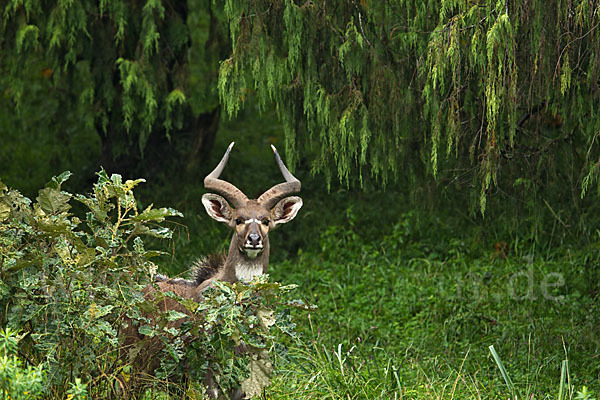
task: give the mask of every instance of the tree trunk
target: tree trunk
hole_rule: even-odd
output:
[[[220,107],[218,107],[211,112],[202,114],[195,118],[192,125],[193,139],[192,145],[187,157],[187,162],[186,169],[188,172],[192,171],[207,159],[214,144],[215,137],[218,130],[220,118]]]

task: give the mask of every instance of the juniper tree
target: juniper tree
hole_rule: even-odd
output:
[[[293,164],[301,153],[313,154],[312,168],[348,183],[356,170],[361,181],[366,170],[384,183],[410,171],[414,177],[422,165],[430,175],[479,187],[481,210],[485,210],[486,195],[504,173],[514,183],[520,178],[536,185],[552,179],[569,180],[585,192],[597,176],[597,137],[600,127],[598,108],[598,76],[600,65],[599,4],[597,0],[568,1],[416,0],[378,1],[361,0],[329,1],[259,0],[255,1],[229,0],[225,2],[233,49],[232,55],[220,66],[219,93],[228,115],[235,115],[247,98],[239,94],[254,90],[263,108],[274,103],[285,128],[287,154]]]
[[[3,91],[23,113],[39,108],[26,97],[36,72],[52,80],[48,94],[60,104],[50,131],[60,132],[68,115],[75,116],[102,136],[105,148],[123,150],[122,141],[134,139],[141,150],[148,140],[187,130],[214,129],[220,102],[233,117],[249,98],[257,99],[262,108],[275,107],[285,128],[286,152],[292,167],[302,156],[311,162],[312,170],[349,184],[356,175],[360,182],[371,176],[384,183],[407,176],[414,186],[425,176],[432,176],[445,185],[477,192],[483,210],[490,190],[500,184],[504,189],[519,184],[533,189],[553,180],[569,183],[573,199],[586,192],[597,180],[598,74],[600,52],[598,0],[567,1],[415,0],[380,1],[358,0],[325,1],[261,0],[212,0],[126,2],[122,1],[37,3],[12,0],[4,5],[0,42]],[[217,70],[219,98],[214,95]]]
[[[150,139],[160,149],[175,132],[188,131],[193,135],[187,156],[193,159],[205,149],[210,148],[218,125],[219,111],[216,83],[219,60],[229,54],[226,30],[222,29],[220,11],[210,0],[170,1],[151,0],[147,1],[104,0],[97,2],[82,1],[36,2],[10,0],[3,3],[0,30],[1,71],[0,90],[25,118],[36,119],[35,113],[48,112],[43,121],[50,135],[67,135],[72,125],[98,133],[102,141],[102,164],[109,169],[127,169],[139,161]],[[54,102],[54,107],[45,106],[44,102]],[[29,133],[24,127],[23,137]],[[42,97],[35,101],[31,97]]]

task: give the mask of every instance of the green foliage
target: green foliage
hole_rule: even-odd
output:
[[[477,229],[452,226],[453,222],[416,212],[401,215],[391,231],[385,234],[383,240],[373,240],[352,222],[331,228],[320,236],[321,251],[305,251],[295,260],[274,266],[277,276],[300,283],[308,302],[318,304],[320,309],[297,319],[300,332],[307,340],[290,353],[285,374],[277,378],[272,389],[274,399],[313,398],[341,399],[354,396],[369,399],[394,398],[510,398],[512,390],[521,398],[543,398],[547,392],[556,397],[563,381],[565,398],[569,398],[574,388],[586,385],[596,389],[598,369],[598,297],[597,266],[600,255],[597,244],[584,248],[559,247],[540,249],[518,240],[496,249],[493,238],[478,237]],[[506,382],[489,350],[490,345],[497,350],[512,388]],[[568,377],[561,381],[561,363],[568,356]]]
[[[39,398],[43,394],[44,384],[47,377],[42,365],[35,367],[29,365],[24,369],[23,363],[17,354],[18,342],[23,336],[18,334],[10,328],[0,329],[0,385],[1,397],[5,399],[22,400]]]
[[[295,287],[295,285],[284,286],[277,283],[268,283],[268,276],[262,275],[248,283],[238,282],[232,285],[227,283],[218,283],[206,293],[204,302],[200,304],[196,312],[203,311],[204,324],[202,333],[196,337],[196,341],[206,343],[202,349],[196,349],[195,357],[188,356],[198,364],[198,369],[208,361],[208,367],[215,375],[216,381],[222,393],[229,393],[240,385],[249,397],[260,395],[265,387],[269,385],[273,368],[268,355],[277,348],[282,353],[285,349],[278,345],[276,331],[296,340],[295,324],[291,322],[289,312],[281,309],[276,311],[277,305],[284,305],[288,307],[305,308],[302,303],[282,301],[281,297]],[[242,344],[249,352],[239,357],[234,356],[235,349]]]
[[[358,181],[367,189],[370,175],[382,183],[396,181],[416,192],[434,176],[441,191],[463,194],[462,203],[484,211],[497,193],[506,201],[526,202],[534,197],[534,209],[544,208],[544,200],[560,214],[558,200],[582,216],[585,203],[580,198],[598,185],[596,134],[600,128],[594,92],[598,79],[598,1],[592,0],[548,6],[540,0],[524,5],[517,1],[460,2],[449,0],[375,2],[352,0],[338,2],[254,1],[149,1],[138,4],[116,1],[35,4],[16,0],[7,2],[3,10],[0,46],[5,56],[0,62],[1,128],[9,139],[0,156],[10,168],[11,183],[29,173],[28,165],[56,171],[66,166],[95,172],[99,160],[108,169],[123,171],[139,166],[142,153],[155,170],[162,170],[170,153],[180,167],[207,160],[199,149],[210,149],[219,121],[220,102],[230,115],[237,115],[242,105],[258,103],[262,111],[275,109],[283,125],[288,163],[324,173],[329,183],[336,174],[345,185]],[[556,200],[547,197],[546,189],[575,192]],[[513,184],[527,180],[535,190],[523,191]],[[25,136],[35,143],[35,153],[22,143]],[[123,156],[122,164],[110,165],[112,155]],[[260,129],[254,136],[259,142],[264,133]],[[239,132],[236,139],[249,135]]]
[[[582,391],[578,391],[575,397],[576,400],[594,400],[595,398],[593,397],[594,393],[587,386],[583,386],[581,390]]]
[[[88,397],[87,389],[87,385],[81,382],[80,378],[75,378],[75,382],[69,382],[69,388],[66,393],[67,393],[67,399],[87,399]]]
[[[218,108],[216,89],[216,73],[222,52],[227,50],[227,43],[221,43],[223,34],[216,25],[220,14],[219,8],[209,0],[194,0],[187,2],[151,0],[138,3],[119,0],[93,2],[75,1],[40,3],[15,0],[2,3],[0,26],[0,49],[2,53],[0,87],[2,108],[11,113],[16,110],[28,119],[26,123],[0,127],[3,132],[13,130],[20,136],[42,133],[59,138],[87,132],[91,138],[102,139],[103,163],[109,163],[110,159],[124,154],[138,158],[145,148],[151,135],[168,136],[171,132],[186,129],[201,113],[212,112]],[[32,118],[29,114],[40,111],[35,98],[45,97],[58,108],[43,104],[46,114]],[[30,120],[44,119],[46,124],[39,127]]]
[[[122,312],[139,301],[141,286],[156,267],[148,258],[156,253],[144,249],[140,236],[146,234],[169,238],[170,231],[150,226],[157,216],[148,217],[151,207],[139,214],[132,190],[141,180],[123,182],[119,175],[109,176],[102,170],[92,196],[74,195],[61,190],[61,185],[71,176],[68,172],[54,178],[39,194],[35,203],[2,185],[0,199],[2,211],[1,220],[2,295],[0,301],[5,312],[2,316],[2,324],[26,332],[26,337],[20,345],[28,360],[36,365],[43,363],[48,365],[48,387],[50,391],[62,391],[61,387],[77,377],[100,387],[102,382],[91,381],[93,377],[103,373],[115,362],[115,352],[119,343],[118,330]],[[88,209],[84,222],[70,213],[72,198],[77,200]],[[181,215],[174,209],[157,210],[164,217]]]
[[[296,340],[295,325],[290,319],[289,308],[308,308],[299,301],[284,301],[285,296],[295,285],[284,286],[270,281],[268,275],[262,275],[249,282],[238,282],[234,284],[218,282],[203,293],[203,301],[199,304],[190,299],[179,297],[172,293],[154,293],[154,301],[146,300],[140,307],[146,311],[152,311],[153,317],[142,314],[136,318],[139,323],[137,330],[144,338],[127,349],[134,370],[139,360],[144,360],[149,351],[159,362],[155,370],[155,378],[172,380],[169,387],[142,374],[138,377],[128,376],[127,380],[141,379],[142,385],[169,392],[203,392],[207,373],[211,374],[216,389],[221,393],[230,393],[240,387],[250,396],[258,395],[270,384],[273,371],[272,354],[284,354],[287,350],[277,343],[277,332]],[[161,313],[155,306],[166,298],[175,301],[185,313],[171,309]]]
[[[233,55],[221,65],[218,90],[229,115],[235,115],[247,97],[239,94],[254,89],[263,108],[273,102],[285,129],[287,155],[292,165],[305,153],[311,154],[312,168],[330,177],[333,170],[345,184],[357,177],[362,182],[365,169],[385,183],[393,178],[411,176],[413,181],[426,174],[479,187],[479,202],[482,213],[493,186],[509,187],[515,178],[536,178],[540,187],[553,180],[544,174],[562,174],[572,187],[581,187],[581,176],[566,176],[567,164],[552,162],[552,155],[575,153],[568,163],[574,163],[577,171],[590,169],[583,187],[584,193],[597,176],[595,140],[600,123],[591,86],[597,85],[599,44],[597,1],[561,3],[506,1],[461,2],[451,0],[374,2],[349,0],[340,2],[250,1],[227,0],[225,10],[231,28]],[[545,135],[544,114],[559,119],[560,133],[555,139]]]
[[[269,353],[275,346],[274,328],[294,337],[290,314],[278,309],[287,304],[281,297],[293,287],[268,282],[267,275],[250,282],[231,285],[217,283],[215,288],[206,291],[202,303],[180,298],[171,293],[156,292],[152,298],[144,298],[141,294],[158,267],[149,258],[161,255],[160,251],[146,249],[141,237],[170,239],[173,231],[159,224],[169,218],[183,215],[174,209],[149,206],[141,210],[132,190],[144,179],[123,181],[120,175],[109,175],[102,169],[90,195],[72,194],[62,190],[62,185],[70,176],[69,171],[54,178],[42,189],[34,202],[0,183],[0,308],[0,323],[7,328],[3,343],[6,376],[22,379],[10,381],[19,394],[29,389],[21,383],[31,382],[31,394],[43,390],[48,397],[103,398],[138,392],[146,386],[168,391],[187,390],[184,383],[189,380],[189,390],[201,390],[205,373],[210,369],[219,387],[226,393],[244,383],[250,392],[257,393],[269,383],[269,374],[260,371],[270,365]],[[141,351],[150,353],[154,367],[145,371],[142,365],[134,362]],[[157,304],[168,297],[181,307],[159,311]],[[85,219],[72,214],[72,199],[85,208]],[[17,349],[29,364],[25,370],[13,354]],[[233,350],[243,342],[250,350],[237,356]],[[124,335],[128,328],[139,338],[131,344]],[[15,329],[22,332],[20,343],[10,335]],[[161,379],[164,384],[143,378],[148,373]],[[28,375],[38,379],[26,381]]]

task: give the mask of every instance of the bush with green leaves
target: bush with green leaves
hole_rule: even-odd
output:
[[[267,364],[266,352],[276,348],[272,326],[293,335],[293,326],[287,313],[275,313],[275,308],[283,303],[280,295],[292,288],[269,282],[266,276],[248,283],[220,284],[205,293],[205,301],[199,304],[187,299],[178,298],[172,293],[156,293],[153,299],[143,297],[142,290],[148,285],[157,269],[151,258],[163,252],[145,249],[142,236],[171,239],[172,231],[161,224],[168,217],[183,216],[172,208],[155,208],[151,205],[142,210],[132,191],[143,179],[123,181],[120,175],[109,176],[102,170],[90,195],[68,193],[60,188],[70,175],[68,171],[55,178],[39,192],[35,202],[0,184],[0,324],[21,333],[18,349],[30,368],[43,365],[48,374],[43,389],[46,397],[82,396],[103,398],[126,394],[133,395],[150,386],[158,390],[194,392],[201,396],[203,376],[210,369],[218,386],[224,391],[232,390],[247,378],[259,390],[268,383],[268,376],[250,375],[258,363]],[[134,352],[152,344],[158,367],[149,371],[141,371],[132,362]],[[174,311],[160,312],[157,305],[166,296],[176,299],[185,313]],[[141,339],[133,344],[124,342],[123,330],[132,325]],[[233,350],[243,342],[251,349],[239,355]],[[84,209],[85,217],[81,218],[72,213],[75,204]]]
[[[16,332],[9,328],[4,329],[0,329],[0,388],[1,392],[0,396],[4,399],[12,399],[16,400],[27,399],[34,399],[39,398],[42,393],[46,375],[42,365],[23,367],[23,362],[17,355],[18,341],[22,338]]]
[[[283,301],[284,294],[293,289],[295,285],[284,286],[275,282],[269,282],[269,275],[261,275],[248,282],[217,282],[204,293],[204,301],[200,303],[178,297],[172,293],[157,293],[155,299],[145,301],[141,306],[152,310],[153,319],[141,318],[146,324],[137,329],[144,335],[144,339],[135,344],[133,353],[160,351],[158,358],[160,364],[155,370],[155,377],[162,379],[185,376],[191,380],[186,388],[188,397],[191,393],[202,393],[206,375],[210,371],[215,389],[222,393],[230,393],[239,387],[250,397],[257,395],[269,384],[273,367],[269,354],[275,352],[279,355],[287,350],[277,342],[276,331],[297,339],[290,316],[288,307],[307,308],[301,301]],[[188,315],[181,325],[169,323],[186,315],[173,310],[161,314],[156,307],[156,303],[162,301],[165,296],[173,299],[186,309]]]

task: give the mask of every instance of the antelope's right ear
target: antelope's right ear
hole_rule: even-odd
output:
[[[224,198],[218,195],[210,193],[202,195],[202,202],[209,216],[217,221],[221,222],[230,223],[231,219],[233,215],[233,210]]]

